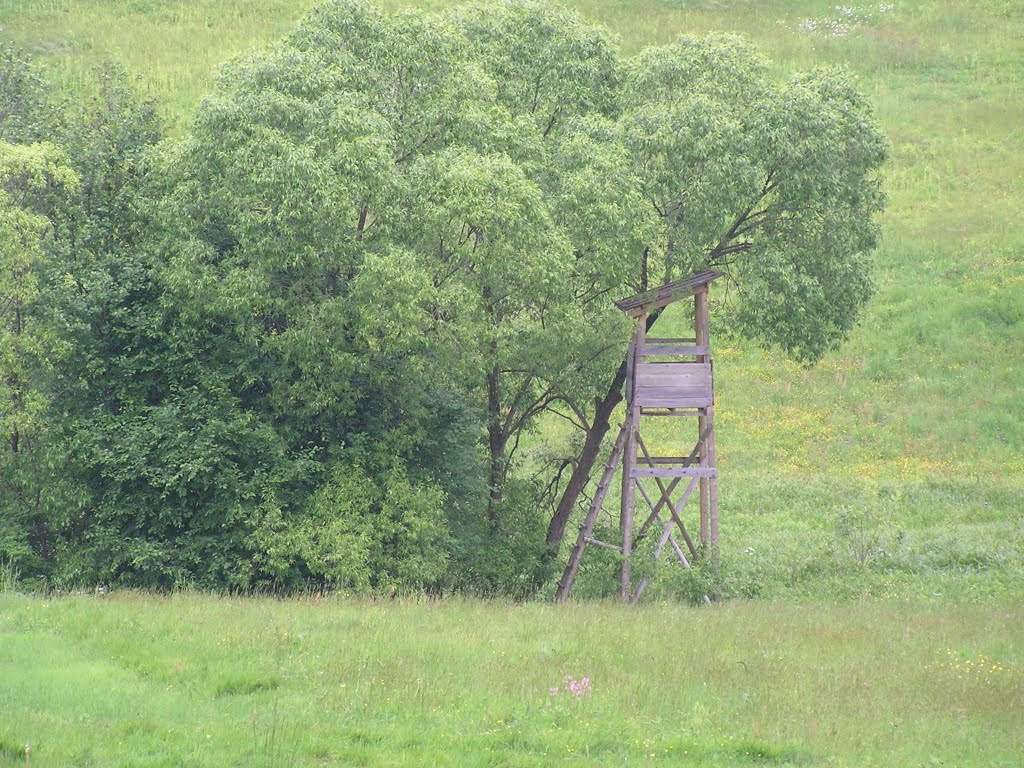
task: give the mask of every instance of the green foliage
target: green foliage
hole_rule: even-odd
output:
[[[861,308],[874,291],[868,255],[877,243],[877,226],[874,217],[885,206],[877,171],[887,155],[886,142],[872,119],[870,106],[844,73],[824,71],[794,78],[783,90],[773,118],[771,152],[777,160],[769,175],[776,195],[760,225],[764,236],[763,251],[754,259],[745,259],[740,267],[743,296],[738,319],[739,327],[764,343],[776,344],[800,361],[813,362],[846,338]]]
[[[421,482],[413,483],[398,467],[390,469],[379,486],[373,485],[373,494],[366,498],[367,506],[362,509],[349,507],[348,523],[353,526],[362,525],[368,536],[369,544],[367,561],[371,582],[376,589],[423,590],[440,582],[447,572],[447,544],[448,532],[444,514],[445,496],[440,488]],[[336,476],[343,475],[339,484],[329,484],[319,490],[313,502],[314,512],[330,514],[340,506],[352,505],[352,500],[345,492],[352,473],[336,469]],[[346,515],[338,515],[343,526]],[[338,557],[339,552],[335,550],[329,554]],[[357,496],[357,503],[363,500]]]
[[[64,508],[55,524],[66,538],[63,578],[168,587],[187,583],[287,590],[306,585],[382,590],[462,588],[527,595],[549,578],[541,533],[570,455],[528,453],[525,446],[544,421],[557,415],[584,434],[620,360],[630,325],[608,300],[709,265],[726,268],[741,288],[731,327],[811,361],[843,339],[870,293],[869,263],[884,145],[865,101],[843,74],[818,73],[778,84],[751,45],[734,36],[688,37],[624,60],[610,34],[565,10],[530,1],[389,13],[358,0],[319,5],[283,40],[228,63],[183,137],[156,145],[160,130],[152,105],[136,98],[124,73],[110,66],[97,72],[91,100],[68,100],[44,130],[64,147],[83,184],[56,214],[41,290],[60,350],[49,385],[53,459],[71,466],[72,485],[47,494]],[[40,82],[23,61],[1,82],[25,112],[10,128],[24,134],[46,110]]]
[[[52,107],[48,100],[47,87],[33,62],[14,45],[6,44],[0,46],[0,104],[4,105],[0,110],[0,141],[20,143],[32,143],[48,136],[53,118]]]
[[[266,554],[263,566],[281,584],[294,584],[298,578],[305,578],[322,589],[350,589],[390,594],[399,591],[421,591],[438,587],[447,572],[449,545],[445,493],[441,488],[423,481],[412,483],[401,466],[384,467],[371,476],[362,467],[345,462],[335,465],[333,476],[316,490],[301,517],[286,525],[279,510],[263,515],[256,528],[257,550]]]
[[[591,266],[583,270],[557,217],[576,215],[569,185],[540,142],[553,131],[511,115],[467,40],[447,18],[409,12],[395,18],[359,3],[338,3],[315,10],[293,35],[264,54],[243,57],[224,71],[218,93],[205,102],[187,139],[162,151],[151,197],[159,233],[154,245],[163,256],[164,316],[176,328],[189,329],[193,357],[203,357],[248,412],[271,427],[282,442],[284,462],[305,454],[324,471],[273,493],[283,515],[314,539],[320,537],[330,503],[340,504],[338,472],[350,472],[352,446],[381,441],[394,451],[396,466],[432,473],[450,498],[455,520],[479,517],[480,473],[489,466],[491,532],[514,532],[516,511],[502,501],[514,439],[543,411],[563,364],[564,338],[586,328],[572,294],[580,279],[596,282]],[[438,579],[420,567],[398,574],[364,552],[355,561],[373,561],[372,578],[357,568],[346,576],[326,563],[323,543],[303,551],[314,577],[363,585],[395,578],[403,588]],[[548,50],[566,43],[558,13],[534,30],[533,48]],[[571,147],[562,130],[556,146],[574,174],[586,173],[585,147]],[[458,435],[468,449],[432,455],[423,448],[448,434]],[[467,416],[485,414],[475,426],[488,432],[490,459],[478,454]],[[590,44],[572,53],[578,63],[563,75],[567,84],[590,58]],[[330,536],[365,541],[346,522]],[[605,46],[603,72],[615,60],[599,34],[594,44]],[[485,533],[470,525],[466,535],[486,545]],[[387,486],[390,469],[380,468],[375,481]],[[382,515],[377,539],[389,538]],[[478,567],[492,557],[472,555]]]
[[[53,238],[53,216],[78,189],[79,182],[64,153],[50,143],[16,145],[0,140],[0,435],[3,441],[0,451],[0,559],[32,575],[45,570],[43,562],[53,551],[42,485],[53,468],[48,451],[49,384],[53,373],[53,353],[59,342],[45,321],[44,283],[48,265],[47,242]]]
[[[876,216],[884,206],[878,173],[886,156],[886,141],[874,121],[871,108],[847,74],[833,70],[796,76],[786,85],[774,82],[760,56],[743,39],[728,35],[715,38],[680,37],[674,45],[645,50],[627,65],[622,127],[647,198],[662,220],[666,278],[716,265],[729,273],[739,288],[727,330],[751,338],[768,347],[778,347],[802,362],[814,362],[845,338],[873,290],[869,255],[876,244]]]

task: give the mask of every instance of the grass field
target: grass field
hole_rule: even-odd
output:
[[[23,766],[26,743],[34,766],[546,766],[556,761],[583,766],[640,765],[751,766],[1020,766],[1024,748],[1020,716],[1024,708],[1024,605],[1019,599],[982,606],[950,603],[939,609],[892,601],[832,606],[740,601],[704,609],[659,604],[632,609],[604,602],[561,607],[463,601],[405,602],[230,600],[196,595],[39,598],[0,593],[0,765]],[[590,683],[579,696],[566,689],[566,676]]]

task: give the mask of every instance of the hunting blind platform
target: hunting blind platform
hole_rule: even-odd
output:
[[[625,388],[626,414],[558,588],[556,599],[564,602],[571,589],[587,546],[591,545],[612,550],[621,554],[621,597],[624,602],[637,602],[649,582],[647,577],[632,585],[631,559],[637,543],[654,532],[659,535],[652,555],[657,562],[668,544],[685,568],[697,561],[705,545],[714,545],[718,539],[718,500],[714,424],[713,370],[709,340],[708,285],[724,274],[718,270],[709,270],[615,303],[617,307],[638,323],[627,352]],[[684,424],[690,416],[696,420],[696,443],[688,456],[653,456],[643,438],[641,427],[647,417],[685,417],[676,423]],[[649,315],[691,295],[694,300],[694,338],[653,338],[646,336]],[[611,483],[621,463],[620,545],[592,538],[594,527]],[[681,511],[696,489],[699,497],[699,549],[684,522]],[[646,504],[644,521],[637,529],[634,516],[637,492]],[[676,491],[686,481],[683,491]]]

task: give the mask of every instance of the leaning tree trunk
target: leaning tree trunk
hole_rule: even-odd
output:
[[[589,481],[593,468],[599,457],[604,437],[609,430],[611,417],[616,407],[623,399],[622,389],[626,373],[626,364],[624,361],[617,371],[604,397],[596,400],[595,416],[590,428],[587,432],[582,451],[576,463],[550,522],[546,539],[551,557],[555,556],[576,503]]]
[[[596,401],[595,415],[590,428],[587,432],[582,451],[574,468],[561,498],[549,524],[546,540],[548,547],[549,558],[555,557],[576,503],[588,484],[594,466],[599,458],[603,441],[611,425],[610,421],[615,409],[623,398],[623,386],[626,376],[627,364],[625,359],[617,370],[605,395]],[[646,329],[649,331],[660,314],[660,310],[648,316]]]

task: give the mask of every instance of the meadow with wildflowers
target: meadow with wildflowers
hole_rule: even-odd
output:
[[[692,765],[697,766],[1017,766],[1024,747],[1019,715],[1024,702],[1024,604],[1020,599],[936,606],[892,599],[830,605],[738,600],[703,608],[659,602],[631,608],[605,601],[559,605],[470,600],[236,599],[189,593],[165,597],[129,593],[48,598],[5,593],[0,595],[0,765],[23,766],[28,745],[33,766],[548,766]]]

